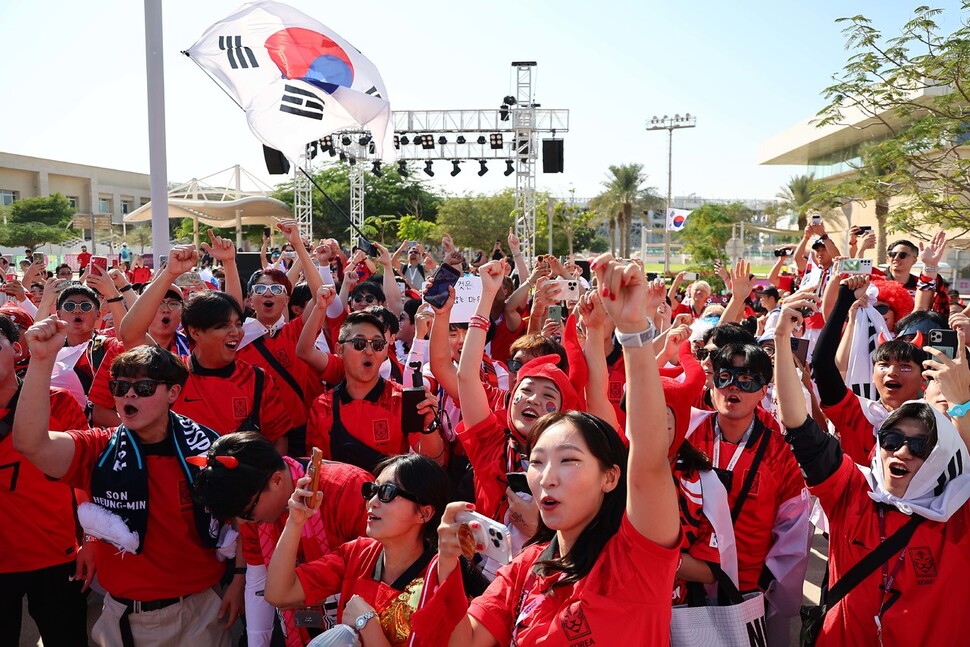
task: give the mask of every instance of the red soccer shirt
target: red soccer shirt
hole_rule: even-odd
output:
[[[771,544],[776,512],[783,503],[801,494],[804,484],[798,464],[781,435],[777,423],[770,414],[759,408],[756,412],[770,435],[769,444],[751,485],[750,490],[735,524],[740,590],[751,591],[760,589],[758,583]],[[758,436],[751,439],[741,452],[735,465],[728,495],[729,505],[733,507],[743,486],[757,450]],[[713,421],[716,415],[702,421],[690,438],[691,445],[714,459],[714,440]],[[717,468],[727,469],[739,446],[721,440]]]
[[[78,265],[80,269],[86,268],[88,265],[92,256],[91,252],[85,251],[81,251],[77,256]]]
[[[524,307],[519,310],[520,315],[522,315],[519,327],[514,330],[510,330],[507,324],[505,314],[496,322],[496,329],[495,334],[490,343],[490,357],[495,360],[506,363],[510,357],[510,347],[512,343],[524,334],[528,327],[528,309]]]
[[[621,407],[621,403],[625,390],[625,363],[621,354],[614,364],[608,368],[608,398],[614,409],[619,425],[620,434],[624,439],[624,443],[629,444],[625,437],[625,428],[626,414]]]
[[[189,484],[175,454],[174,443],[171,438],[164,442],[140,447],[145,457],[148,476],[148,523],[141,554],[122,556],[116,548],[100,540],[95,548],[99,581],[112,596],[146,601],[189,595],[215,585],[225,571],[225,563],[217,559],[215,550],[203,546],[196,530]],[[61,481],[90,493],[91,474],[98,459],[114,433],[114,429],[99,428],[83,431],[69,431],[76,445],[71,466]]]
[[[256,369],[248,363],[238,360],[221,369],[204,369],[192,358],[190,375],[172,409],[176,413],[183,415],[223,435],[237,431],[249,417],[253,409]],[[272,376],[264,372],[264,378],[259,410],[259,432],[273,442],[288,432],[293,426],[289,415],[278,395],[279,388]]]
[[[720,554],[715,541],[713,527],[704,512],[700,474],[695,470],[687,471],[675,468],[674,475],[678,490],[679,507],[683,540],[680,550],[701,561],[720,564]],[[686,581],[677,578],[674,585],[673,604],[683,604],[686,600]]]
[[[297,317],[283,326],[274,336],[266,335],[260,338],[265,348],[289,374],[302,391],[303,399],[290,384],[265,357],[257,347],[255,341],[239,350],[237,357],[250,364],[263,368],[266,372],[274,377],[279,388],[279,395],[294,424],[298,426],[305,424],[309,407],[322,391],[320,381],[313,373],[305,362],[296,357],[296,344],[304,327],[303,317]]]
[[[875,425],[866,418],[859,396],[847,389],[844,398],[836,405],[822,407],[823,413],[830,419],[839,435],[841,445],[844,452],[851,457],[854,462],[863,465],[869,465],[872,450],[875,446]],[[873,403],[875,412],[882,406],[877,403]],[[883,420],[886,414],[882,414]]]
[[[671,614],[671,589],[680,548],[663,548],[639,534],[624,515],[619,531],[608,541],[589,574],[575,585],[566,585],[547,595],[548,589],[558,576],[546,577],[531,576],[533,566],[544,550],[543,546],[531,546],[523,550],[509,566],[503,567],[483,595],[472,601],[468,613],[486,628],[499,645],[515,644],[572,647],[592,645],[669,645]]]
[[[24,572],[59,565],[74,559],[77,549],[72,492],[70,487],[48,478],[14,449],[12,435],[8,435],[0,441],[0,520],[0,547],[0,573]],[[75,398],[67,390],[51,389],[51,411],[48,429],[60,431],[87,427],[87,421]],[[0,407],[0,419],[12,425],[13,410]]]
[[[502,520],[507,506],[505,495],[506,487],[506,472],[511,471],[521,471],[517,469],[509,470],[508,445],[505,434],[506,426],[499,421],[497,414],[493,413],[482,421],[470,428],[461,425],[456,429],[457,435],[474,471],[475,504],[478,511],[486,516],[498,520]]]
[[[888,574],[895,572],[891,589],[899,592],[899,598],[882,616],[882,645],[962,645],[970,633],[970,615],[964,612],[967,584],[970,578],[970,508],[965,504],[946,522],[925,521],[917,527],[902,555],[893,555],[887,563]],[[818,498],[830,522],[829,568],[830,584],[834,584],[851,568],[880,544],[879,507],[868,495],[870,488],[864,475],[847,455],[837,471],[823,483],[810,489]],[[879,645],[875,620],[883,601],[883,570],[879,568],[849,592],[837,606],[829,610],[817,643],[820,647],[848,645]],[[885,536],[889,537],[911,518],[887,506],[884,510]]]

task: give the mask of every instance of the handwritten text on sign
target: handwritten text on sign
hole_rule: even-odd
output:
[[[474,315],[480,301],[482,292],[481,278],[477,276],[465,275],[458,280],[455,286],[456,297],[450,320],[453,323],[465,323],[469,322],[472,315]]]

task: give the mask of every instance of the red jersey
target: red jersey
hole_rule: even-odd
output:
[[[96,545],[96,561],[100,583],[112,596],[147,601],[183,596],[198,592],[217,584],[225,570],[225,563],[217,559],[215,550],[202,545],[196,528],[190,488],[177,457],[173,439],[169,436],[165,441],[149,445],[141,444],[140,449],[145,457],[148,480],[148,520],[141,554],[121,554],[113,545],[99,540]],[[113,435],[114,429],[98,428],[84,431],[69,431],[76,445],[70,469],[60,480],[89,493],[93,468]]]
[[[783,503],[800,495],[804,485],[799,466],[780,433],[778,424],[768,412],[758,408],[756,413],[769,436],[769,443],[734,526],[736,538],[740,591],[759,590],[759,579],[773,541],[772,536],[776,513]],[[728,492],[728,503],[733,508],[754,460],[760,435],[752,435],[746,445],[735,445],[722,440],[718,443],[720,451],[714,452],[715,440],[713,423],[716,418],[716,414],[702,421],[690,438],[692,446],[711,457],[714,468],[729,469],[733,474]],[[715,453],[719,457],[715,463]]]
[[[962,645],[970,632],[970,615],[963,612],[967,583],[970,577],[970,508],[965,504],[946,522],[925,521],[919,525],[902,553],[892,556],[887,563],[888,574],[895,575],[891,587],[900,596],[882,615],[882,645]],[[882,506],[886,533],[880,533],[879,506],[868,495],[870,488],[866,478],[845,454],[838,470],[824,482],[812,488],[827,515],[830,525],[829,568],[830,583],[834,584],[857,563],[879,545],[881,536],[889,537],[912,518],[888,506]],[[879,645],[874,619],[885,599],[880,587],[883,582],[883,570],[878,568],[849,592],[837,606],[829,610],[817,643],[821,647],[828,645]]]
[[[256,368],[238,359],[222,369],[204,369],[192,358],[189,377],[172,408],[174,412],[187,417],[223,435],[241,430],[245,423],[245,430],[256,430],[251,419],[256,381]],[[263,372],[263,381],[258,414],[258,431],[269,440],[274,441],[287,433],[293,426],[289,415],[278,395],[280,389],[272,376]]]
[[[621,404],[625,391],[625,365],[622,353],[612,366],[608,366],[608,398],[614,409],[618,422],[620,436],[628,446],[628,441],[625,435],[625,429],[626,413],[622,410]]]
[[[92,256],[90,252],[86,251],[82,251],[77,255],[78,267],[81,269],[86,268],[88,265]]]
[[[678,490],[679,507],[683,539],[680,550],[701,561],[720,564],[720,554],[716,544],[714,529],[703,509],[703,495],[699,473],[695,470],[684,470],[674,468],[674,475]],[[686,602],[686,581],[678,578],[674,584],[673,604],[682,604]]]
[[[13,448],[12,434],[8,434],[0,440],[0,517],[3,521],[0,526],[0,573],[25,572],[59,565],[74,560],[77,549],[77,542],[73,506],[73,494],[70,487],[48,478]],[[68,391],[51,388],[49,430],[61,431],[87,427],[87,421],[76,399]],[[0,409],[0,422],[12,425],[15,407]]]
[[[862,465],[869,465],[871,453],[875,446],[875,433],[876,425],[881,423],[886,417],[885,409],[879,403],[867,400],[866,403],[876,416],[881,414],[882,419],[877,423],[870,422],[864,413],[862,399],[847,388],[844,398],[838,404],[830,406],[822,406],[823,413],[831,420],[839,437],[843,451],[855,462]]]
[[[506,499],[506,473],[513,471],[522,471],[520,465],[511,464],[505,424],[501,423],[497,415],[493,413],[469,429],[462,424],[456,429],[457,435],[474,471],[475,508],[484,515],[497,520],[502,520],[507,506]]]
[[[274,377],[279,388],[279,395],[294,424],[298,426],[305,424],[307,419],[307,410],[312,403],[322,392],[320,381],[313,373],[307,364],[296,357],[296,345],[304,326],[303,317],[298,317],[285,324],[274,336],[264,335],[239,350],[237,357],[251,365],[258,366]],[[288,377],[281,374],[259,349],[258,344],[262,346],[288,374]],[[298,394],[291,381],[300,389]]]
[[[144,284],[150,282],[152,275],[151,269],[143,266],[137,266],[132,268],[130,274],[132,283],[139,283]]]
[[[680,548],[664,548],[640,535],[624,515],[620,529],[606,544],[589,574],[577,583],[557,588],[554,594],[548,594],[549,588],[559,576],[546,577],[533,575],[532,567],[547,547],[534,545],[527,547],[507,566],[500,569],[498,575],[483,595],[472,601],[468,613],[486,628],[499,645],[533,645],[573,647],[593,645],[667,645],[670,638],[671,607],[670,594]]]
[[[510,345],[525,333],[528,327],[528,308],[524,307],[519,310],[521,318],[519,327],[514,330],[510,330],[506,322],[506,316],[503,314],[496,323],[496,330],[489,347],[489,356],[494,360],[506,363],[510,357]]]

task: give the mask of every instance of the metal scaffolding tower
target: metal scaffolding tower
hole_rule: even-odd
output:
[[[294,168],[294,213],[301,235],[308,240],[312,240],[312,185],[310,179],[300,169],[305,169],[307,174],[313,174],[311,158],[305,151],[299,167]]]
[[[516,205],[515,232],[520,241],[522,252],[527,259],[531,259],[535,252],[536,210],[535,184],[536,180],[535,164],[537,157],[536,106],[533,102],[532,72],[536,62],[513,62],[512,66],[516,68],[517,77],[515,101],[510,110],[514,127],[516,185],[515,190]]]

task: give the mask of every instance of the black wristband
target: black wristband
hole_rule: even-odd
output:
[[[126,285],[120,288],[119,287],[119,292],[125,292],[133,289],[132,285],[130,284],[126,284]]]
[[[233,574],[236,575],[245,575],[247,571],[247,567],[235,567],[233,570]]]
[[[119,296],[112,298],[106,299],[105,303],[115,303],[120,302],[124,300],[123,296],[119,295]]]

